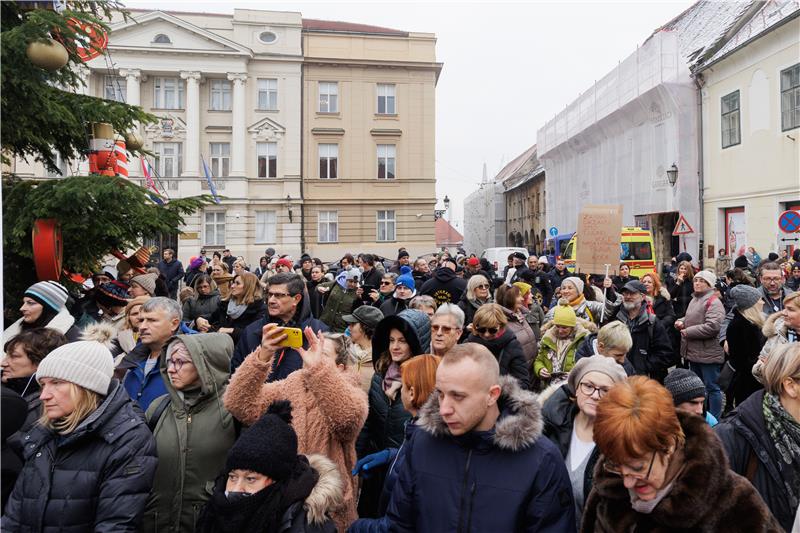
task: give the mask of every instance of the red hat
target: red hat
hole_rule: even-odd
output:
[[[467,265],[472,266],[476,266],[480,265],[480,262],[478,258],[476,257],[472,257],[468,259],[467,264]]]
[[[293,264],[291,260],[285,257],[280,259],[276,262],[276,266],[282,265],[287,267],[287,268],[291,269],[293,268]]]

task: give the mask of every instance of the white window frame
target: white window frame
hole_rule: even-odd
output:
[[[226,218],[226,212],[217,210],[206,210],[203,216],[203,241],[205,246],[225,246]]]
[[[210,165],[212,174],[215,178],[228,177],[230,170],[230,143],[226,142],[214,142],[209,143],[210,155]]]
[[[379,83],[377,86],[377,92],[376,113],[383,115],[395,115],[397,111],[396,108],[396,84]],[[383,110],[380,109],[383,103]]]
[[[51,154],[55,156],[56,164],[60,172],[54,172],[45,166],[46,173],[48,177],[56,178],[69,176],[70,171],[69,164],[68,160],[64,159],[58,151],[54,150]]]
[[[338,242],[338,211],[318,211],[318,243],[334,243]]]
[[[183,109],[185,101],[184,88],[183,79],[172,77],[155,77],[153,84],[154,92],[153,101],[155,109]],[[172,102],[167,102],[169,95]]]
[[[318,111],[321,113],[335,113],[339,112],[338,103],[338,82],[318,81],[319,101]]]
[[[796,85],[791,85],[792,80],[789,81],[790,86],[786,87],[784,81],[786,73],[792,77],[792,71],[797,70],[800,77],[800,62],[780,71],[780,99],[781,121],[781,131],[784,132],[800,127],[800,79]],[[794,114],[794,121],[786,125],[787,117],[791,118]]]
[[[255,216],[256,223],[255,230],[255,243],[260,244],[272,244],[277,243],[277,211],[273,210],[267,210],[265,211],[256,211]]]
[[[230,111],[232,107],[232,85],[230,81],[226,79],[211,79],[209,85],[210,94],[209,97],[209,110],[216,111]]]
[[[392,179],[396,179],[397,175],[396,162],[396,144],[377,144],[377,175],[378,179],[384,179],[388,180]],[[383,163],[384,175],[381,175],[381,165]]]
[[[277,142],[258,142],[256,146],[257,148],[257,177],[262,178],[277,178],[278,171]],[[275,163],[274,168],[274,175],[270,175],[270,159],[274,159]],[[263,157],[265,160],[265,170],[264,175],[262,175],[260,161]]]
[[[320,143],[318,146],[320,179],[338,179],[339,164],[338,159],[338,151],[339,145],[336,143]]]
[[[726,95],[722,96],[720,100],[721,126],[721,145],[723,149],[741,144],[741,104],[740,91],[736,90]],[[736,106],[734,109],[729,102],[733,102],[735,97]],[[730,106],[726,111],[725,105]]]
[[[257,88],[258,92],[257,97],[258,110],[267,111],[273,111],[278,110],[278,80],[271,78],[263,78],[257,80]]]
[[[396,220],[396,210],[378,210],[376,213],[376,242],[392,242],[396,241],[396,231],[397,227]]]
[[[155,142],[153,151],[156,155],[154,161],[154,167],[158,176],[163,178],[178,177],[182,174],[182,142]],[[166,162],[171,161],[170,170],[167,172],[168,167]],[[177,168],[177,173],[173,174],[172,171]]]
[[[111,75],[106,75],[104,78],[104,99],[119,102],[126,102],[127,96],[127,80],[121,76]]]

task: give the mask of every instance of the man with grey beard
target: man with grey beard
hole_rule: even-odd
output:
[[[648,306],[646,285],[637,280],[632,280],[625,284],[622,290],[623,302],[615,318],[628,326],[633,342],[632,346],[626,357],[634,368],[637,375],[644,375],[663,383],[664,378],[667,374],[667,369],[677,361],[677,356],[674,352],[666,331],[653,312]]]

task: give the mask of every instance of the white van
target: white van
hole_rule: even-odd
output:
[[[510,255],[517,252],[521,252],[526,258],[529,256],[527,249],[520,247],[497,247],[493,248],[489,248],[483,251],[480,258],[486,258],[493,266],[498,275],[502,273],[503,269],[507,264],[509,254]]]

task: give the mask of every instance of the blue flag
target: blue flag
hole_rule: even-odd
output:
[[[216,188],[213,181],[213,177],[203,157],[201,155],[201,160],[203,167],[204,173],[206,178],[212,195],[216,204],[221,204],[220,200],[217,194]]]

